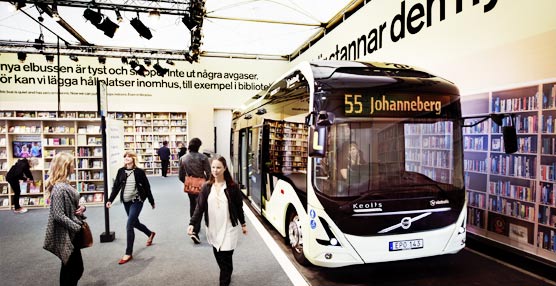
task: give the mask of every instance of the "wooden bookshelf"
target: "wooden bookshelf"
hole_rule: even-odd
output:
[[[90,111],[66,111],[62,112],[44,111],[16,111],[2,110],[0,114],[0,209],[10,209],[13,194],[5,177],[9,169],[18,159],[14,154],[14,142],[30,142],[25,145],[25,149],[31,149],[34,142],[41,147],[41,155],[39,159],[39,165],[31,170],[38,186],[23,185],[20,205],[27,207],[44,207],[49,205],[49,194],[44,191],[44,182],[47,178],[50,165],[54,155],[60,152],[68,152],[75,156],[75,172],[70,177],[70,183],[80,194],[83,201],[87,204],[99,205],[103,203],[104,184],[105,176],[103,169],[102,144],[102,138],[99,119],[96,112]],[[179,143],[187,144],[187,118],[186,113],[168,112],[112,112],[108,116],[124,120],[124,134],[125,148],[138,152],[139,164],[151,175],[161,175],[160,159],[156,155],[156,150],[162,145],[162,141],[167,140],[172,154],[169,174],[177,174],[179,166],[178,153],[177,147]]]
[[[471,128],[464,128],[464,150],[465,178],[468,202],[468,229],[473,233],[484,236],[553,261],[556,260],[556,196],[555,192],[556,176],[556,133],[554,129],[556,114],[556,82],[542,83],[504,90],[498,90],[469,96],[479,100],[466,102],[462,100],[462,107],[465,116],[484,115],[488,113],[504,113],[513,115],[513,119],[505,118],[501,127],[490,120]],[[516,127],[518,142],[518,151],[513,154],[505,154],[501,128],[511,124]],[[480,113],[473,113],[472,110],[480,110]],[[465,105],[475,105],[466,109]]]
[[[305,173],[307,170],[307,156],[308,152],[307,139],[307,130],[303,125],[303,123],[280,121],[265,119],[265,124],[268,124],[269,128],[269,156],[270,160],[269,171],[277,173]]]

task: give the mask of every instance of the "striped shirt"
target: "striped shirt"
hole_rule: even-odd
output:
[[[133,169],[126,169],[125,172],[127,177],[123,195],[124,202],[128,202],[138,197],[138,193],[136,187],[136,182]]]

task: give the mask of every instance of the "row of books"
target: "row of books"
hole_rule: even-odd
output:
[[[487,166],[486,160],[474,160],[464,159],[464,170],[467,171],[482,172],[486,172]]]
[[[102,193],[97,193],[93,194],[82,194],[80,200],[81,203],[98,203],[103,202],[104,197],[103,199],[104,194]]]
[[[74,126],[65,126],[61,125],[63,126],[44,126],[43,128],[43,132],[46,133],[65,133],[72,134],[76,131],[75,130]]]
[[[476,137],[465,136],[464,139],[464,150],[466,150],[487,151],[488,147],[487,141],[488,143],[488,141],[486,136]]]
[[[541,140],[541,154],[546,155],[556,155],[556,137],[552,137],[548,138],[547,137],[543,137]]]
[[[75,138],[67,137],[62,137],[58,138],[44,138],[43,140],[43,144],[46,146],[67,146],[74,145],[75,143]]]
[[[534,206],[524,204],[520,201],[508,200],[506,198],[498,197],[489,197],[489,210],[509,216],[526,220],[533,222],[535,218],[535,210]]]
[[[12,126],[8,128],[9,133],[40,133],[41,129],[40,126],[31,126],[20,125],[16,126]]]
[[[78,156],[102,156],[102,147],[79,147],[78,150]]]
[[[494,174],[508,176],[514,176],[534,179],[536,175],[535,172],[536,162],[536,158],[531,156],[507,155],[491,155],[491,173]]]
[[[99,184],[82,182],[74,186],[78,192],[103,192],[104,190],[104,186],[103,184]]]
[[[477,124],[477,125],[469,127],[464,127],[463,130],[464,135],[474,135],[472,134],[484,135],[487,133],[488,123],[488,121],[484,121],[482,122]],[[473,122],[466,122],[466,124],[470,124]]]
[[[542,204],[556,206],[556,190],[554,190],[553,185],[552,183],[541,183],[541,190],[540,203]]]
[[[551,115],[543,115],[545,114],[541,115],[541,122],[542,126],[541,127],[542,133],[556,133],[555,129],[556,119]]]
[[[542,97],[543,99],[543,108],[556,108],[556,85],[553,85],[549,93],[543,93]]]
[[[544,164],[543,163],[540,167],[540,174],[541,180],[545,181],[549,181],[556,182],[556,162],[548,165]]]
[[[81,169],[84,168],[102,168],[103,166],[102,162],[103,163],[102,159],[89,159],[86,158],[82,159],[78,159],[78,162],[77,167]]]
[[[527,115],[529,116],[518,114],[520,115],[515,115],[513,123],[510,117],[504,117],[502,125],[493,124],[491,129],[492,133],[502,133],[502,126],[515,126],[517,133],[523,133],[521,134],[532,133],[538,133],[538,119],[537,115]]]
[[[556,209],[548,206],[539,206],[539,211],[538,222],[545,225],[551,226],[556,228]]]
[[[534,202],[536,195],[536,186],[533,180],[530,182],[530,186],[523,186],[511,184],[511,181],[505,181],[500,180],[496,181],[490,181],[488,190],[490,194],[499,195],[509,198],[517,199],[530,202]]]
[[[554,252],[556,252],[556,231],[552,230],[548,231],[539,231],[537,234],[537,247],[545,249]]]
[[[468,205],[471,206],[480,208],[485,209],[486,207],[486,194],[477,192],[468,192]]]
[[[483,217],[484,215],[484,211],[474,208],[468,208],[468,224],[476,226],[482,228],[484,228],[484,221]]]
[[[535,94],[531,96],[525,96],[518,98],[511,98],[503,99],[499,97],[494,97],[492,100],[492,112],[505,112],[522,111],[533,110],[538,109],[538,98],[537,94]]]

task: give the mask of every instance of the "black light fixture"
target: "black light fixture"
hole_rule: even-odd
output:
[[[170,59],[167,59],[166,62],[168,65],[172,65],[172,66],[176,64]]]
[[[79,61],[77,60],[79,60],[77,56],[73,54],[70,54],[69,57],[72,61],[77,62]]]
[[[149,18],[153,20],[158,21],[160,18],[160,14],[159,10],[155,8],[156,9],[151,10],[149,13]]]
[[[53,63],[54,59],[54,55],[50,54],[45,54],[46,61],[49,63]]]
[[[36,49],[41,50],[43,49],[44,45],[44,36],[41,31],[41,33],[38,38],[34,40],[35,44],[33,45]]]
[[[138,75],[145,76],[146,68],[142,65],[138,64],[138,62],[134,59],[129,62],[129,63],[131,67]]]
[[[253,116],[251,114],[247,114],[243,117],[247,120],[253,119],[252,118]]]
[[[259,108],[256,112],[257,115],[263,115],[267,113],[267,110],[264,108]]]
[[[185,60],[192,64],[194,60],[193,59],[190,53],[188,52],[187,51],[184,55]]]
[[[165,68],[164,68],[157,62],[153,67],[156,71],[159,76],[164,77],[166,73],[170,72],[169,71],[169,69]]]
[[[146,39],[150,39],[152,38],[152,34],[149,28],[142,23],[139,19],[139,14],[137,17],[132,19],[130,22],[130,23],[135,29],[139,34],[142,37]]]
[[[144,59],[144,63],[146,66],[150,66],[151,64],[151,60],[149,59]]]
[[[186,14],[186,15],[182,17],[182,21],[186,27],[190,30],[192,30],[196,25],[197,24],[193,21],[192,20],[189,14]]]
[[[21,62],[23,62],[26,60],[27,54],[25,52],[21,52],[21,51],[17,53],[18,60]]]
[[[26,1],[24,0],[19,0],[14,4],[16,9],[19,10],[26,6]]]
[[[121,62],[124,64],[128,64],[128,61],[127,56],[126,58],[125,56],[121,58]]]
[[[105,64],[106,62],[106,57],[102,56],[99,56],[98,58],[98,62],[101,64]]]
[[[83,15],[85,19],[91,22],[94,26],[103,31],[106,36],[113,38],[114,34],[119,27],[116,23],[112,22],[107,16],[99,12],[96,12],[88,8],[84,11]]]

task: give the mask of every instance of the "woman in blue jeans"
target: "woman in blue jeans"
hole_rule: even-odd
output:
[[[148,180],[144,171],[136,166],[137,157],[136,153],[132,151],[126,151],[124,154],[124,167],[120,168],[117,173],[109,200],[106,204],[107,209],[111,207],[113,202],[119,193],[128,217],[126,228],[127,238],[127,245],[125,255],[119,260],[119,264],[124,264],[132,260],[133,246],[135,238],[134,228],[136,228],[145,234],[148,238],[146,246],[152,245],[153,239],[156,233],[150,230],[138,220],[145,200],[147,199],[154,210],[155,204]]]

